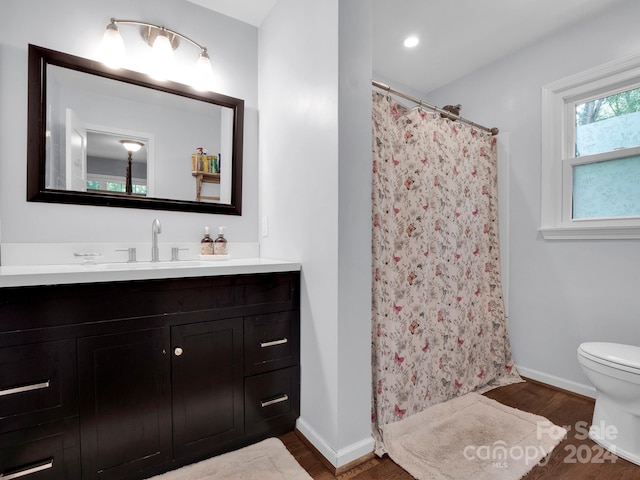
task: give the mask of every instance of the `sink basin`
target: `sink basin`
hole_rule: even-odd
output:
[[[182,268],[203,266],[208,264],[207,262],[196,260],[186,260],[182,261],[171,261],[149,262],[119,263],[102,264],[97,266],[110,270],[128,270],[151,269]]]

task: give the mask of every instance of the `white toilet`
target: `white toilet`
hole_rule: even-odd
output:
[[[597,342],[588,342],[580,345],[578,349],[578,360],[587,376],[596,389],[597,394],[591,429],[589,433],[590,438],[603,447],[619,456],[640,466],[640,347],[615,343]]]

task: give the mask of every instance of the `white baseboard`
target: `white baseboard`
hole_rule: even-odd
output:
[[[592,398],[596,398],[596,391],[593,386],[579,383],[568,380],[545,373],[535,370],[520,366],[516,364],[516,367],[518,371],[522,376],[530,378],[537,381]]]
[[[328,444],[302,417],[297,419],[296,427],[317,450],[322,454],[325,459],[331,463],[335,468],[339,468],[347,464],[373,452],[374,448],[374,439],[370,437],[361,440],[337,451]]]

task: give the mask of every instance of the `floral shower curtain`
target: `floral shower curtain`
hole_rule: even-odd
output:
[[[410,416],[429,406],[472,391],[481,391],[521,380],[514,367],[507,332],[500,275],[497,196],[497,148],[494,136],[419,108],[408,109],[385,94],[373,91],[373,330],[372,334],[373,386],[373,430],[378,455],[385,452],[382,431],[385,425]]]

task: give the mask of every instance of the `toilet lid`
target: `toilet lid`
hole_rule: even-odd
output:
[[[640,347],[629,345],[615,343],[599,342],[587,342],[580,345],[580,350],[589,355],[615,364],[640,370]]]

